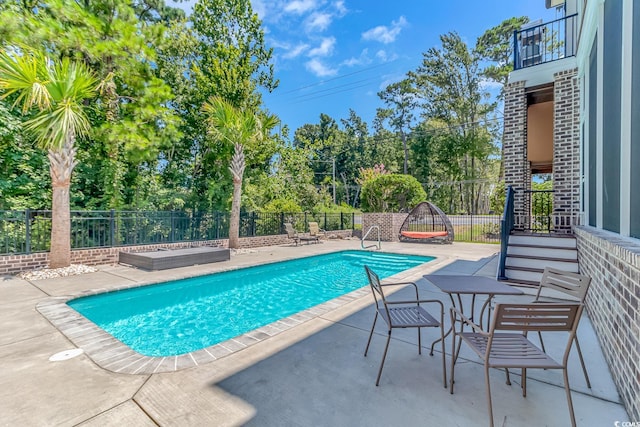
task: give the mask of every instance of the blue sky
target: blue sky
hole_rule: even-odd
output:
[[[376,94],[389,84],[401,80],[408,71],[416,69],[422,62],[422,53],[433,47],[440,46],[439,35],[455,30],[471,47],[484,31],[513,16],[529,16],[530,20],[542,19],[546,22],[556,17],[556,10],[546,10],[544,0],[398,0],[394,1],[364,0],[252,0],[252,6],[262,20],[267,45],[274,49],[275,76],[281,81],[279,87],[272,93],[263,94],[265,106],[293,131],[306,123],[318,123],[320,114],[325,113],[338,121],[347,117],[351,108],[371,126],[377,107],[384,107]],[[178,5],[189,10],[196,0],[190,0]]]

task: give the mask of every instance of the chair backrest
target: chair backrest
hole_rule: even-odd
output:
[[[380,302],[386,307],[386,300],[382,288],[379,277],[376,273],[372,271],[369,267],[365,265],[364,267],[369,281],[370,286],[372,290],[374,299],[378,308],[380,308]]]
[[[320,232],[319,226],[317,222],[309,222],[309,234],[312,236],[316,236],[321,233]]]
[[[490,330],[490,335],[495,330],[524,331],[569,331],[575,333],[580,316],[583,308],[583,304],[571,303],[566,304],[552,303],[527,303],[523,304],[499,303],[496,306]]]
[[[285,229],[289,238],[292,238],[297,237],[297,233],[293,227],[291,223],[284,223]]]
[[[584,302],[591,281],[590,277],[576,273],[569,272],[553,268],[546,267],[541,280],[536,297],[537,301],[540,297],[544,289],[549,289],[571,296],[581,303]]]

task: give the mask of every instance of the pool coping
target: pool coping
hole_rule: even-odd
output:
[[[36,305],[36,309],[55,327],[99,366],[104,369],[115,373],[144,375],[177,371],[209,363],[256,344],[308,321],[328,313],[358,299],[371,295],[368,284],[345,294],[217,344],[198,350],[180,355],[155,357],[138,353],[69,306],[67,302],[73,299],[163,283],[159,281],[143,282],[108,288],[101,288],[88,290],[68,295],[48,298]],[[405,277],[421,266],[417,266],[390,276],[388,279]],[[434,263],[439,258],[435,257],[427,263]],[[237,270],[233,268],[225,271]],[[210,274],[206,273],[194,277]]]

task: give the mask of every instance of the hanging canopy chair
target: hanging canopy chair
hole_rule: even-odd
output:
[[[411,211],[401,227],[399,237],[401,241],[418,242],[428,242],[435,241],[451,243],[454,239],[454,232],[452,224],[444,212],[435,205],[426,201],[420,203]]]

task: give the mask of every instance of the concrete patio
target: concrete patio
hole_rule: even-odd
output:
[[[483,369],[475,355],[464,349],[456,367],[456,393],[452,395],[443,386],[440,354],[417,353],[415,331],[395,331],[379,387],[374,384],[384,345],[385,327],[379,322],[367,357],[362,357],[373,315],[371,294],[367,293],[273,336],[214,361],[175,372],[139,375],[115,373],[101,368],[85,354],[61,362],[49,362],[50,355],[74,348],[74,344],[35,309],[37,304],[52,297],[70,295],[97,288],[109,289],[139,283],[151,283],[321,253],[360,248],[357,240],[326,241],[318,245],[266,247],[232,256],[231,261],[150,273],[120,265],[102,266],[97,273],[28,282],[9,275],[0,280],[0,320],[4,328],[0,338],[0,404],[1,424],[11,426],[121,426],[205,426],[375,426],[488,425]],[[569,426],[569,417],[560,371],[529,371],[527,398],[520,396],[520,377],[513,372],[513,386],[506,386],[502,371],[491,372],[496,426]],[[588,390],[574,350],[569,371],[577,423],[581,426],[614,426],[616,421],[631,421],[620,400],[585,311],[578,333],[593,387]],[[498,246],[460,243],[441,245],[383,243],[383,251],[436,256],[436,260],[393,277],[398,280],[418,280],[422,298],[439,298],[449,307],[448,297],[420,277],[424,274],[461,274],[495,276]],[[544,343],[561,354],[562,339],[549,338]],[[435,330],[423,330],[423,345],[427,347],[436,336]],[[510,297],[512,301],[528,301],[532,296]],[[446,353],[451,351],[450,339],[446,340]]]

